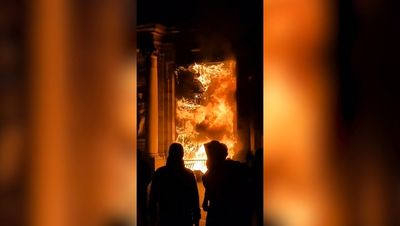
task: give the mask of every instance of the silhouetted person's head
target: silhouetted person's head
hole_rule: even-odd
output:
[[[167,161],[167,167],[183,167],[184,165],[183,158],[184,154],[184,150],[182,145],[178,143],[172,143],[169,148],[168,156]]]
[[[226,145],[215,140],[212,141],[205,144],[204,144],[207,156],[207,165],[208,169],[211,169],[216,166],[220,163],[224,161],[228,155],[228,149]]]

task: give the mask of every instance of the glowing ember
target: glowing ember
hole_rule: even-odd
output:
[[[180,67],[176,71],[178,86],[181,92],[177,95],[176,114],[176,127],[177,137],[176,141],[184,145],[185,153],[184,159],[187,167],[193,170],[200,170],[203,172],[207,171],[206,162],[207,158],[203,144],[211,140],[218,140],[226,144],[229,150],[229,157],[233,156],[235,152],[235,146],[237,142],[236,123],[236,103],[235,96],[236,86],[235,61],[224,61],[226,62],[195,64],[191,65],[187,68]]]

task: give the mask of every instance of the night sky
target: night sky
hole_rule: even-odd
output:
[[[138,0],[137,4],[138,8],[138,24],[159,22],[167,26],[199,26],[203,23],[215,22],[217,24],[225,27],[229,27],[229,25],[225,23],[221,24],[221,22],[235,21],[241,23],[236,25],[243,25],[258,21],[262,24],[262,1],[260,0],[245,1],[233,0],[168,0]]]
[[[235,0],[172,0],[168,1],[164,0],[138,0],[138,9],[137,16],[138,25],[150,23],[159,23],[168,26],[172,26],[185,29],[194,29],[198,30],[200,35],[208,36],[217,33],[229,40],[232,45],[239,48],[240,44],[247,41],[256,41],[258,45],[262,45],[262,34],[263,4],[262,0],[243,1]],[[251,45],[251,42],[246,43]]]

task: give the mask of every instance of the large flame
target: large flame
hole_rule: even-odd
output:
[[[188,94],[177,97],[176,114],[176,127],[177,137],[176,141],[182,144],[185,150],[184,160],[188,162],[187,166],[193,170],[200,170],[203,172],[207,171],[206,162],[207,158],[203,144],[211,140],[218,140],[228,146],[228,156],[232,158],[235,153],[235,146],[237,142],[236,119],[236,102],[235,98],[236,86],[235,61],[223,61],[225,62],[193,64],[186,68],[181,67],[177,69],[178,81],[184,76],[192,75],[194,83],[199,86],[196,92],[190,92]],[[189,73],[179,73],[183,71]]]

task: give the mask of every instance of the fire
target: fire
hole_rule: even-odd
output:
[[[178,85],[178,93],[180,89],[180,95],[177,95],[176,108],[176,128],[177,136],[176,141],[182,144],[185,150],[185,155],[184,157],[187,167],[193,170],[200,170],[203,172],[207,171],[206,162],[207,158],[203,144],[211,140],[218,140],[224,143],[228,146],[228,157],[232,157],[235,153],[235,146],[237,142],[236,119],[236,102],[235,98],[236,86],[235,61],[225,61],[223,62],[194,64],[187,67],[188,68],[180,67],[176,70]]]

